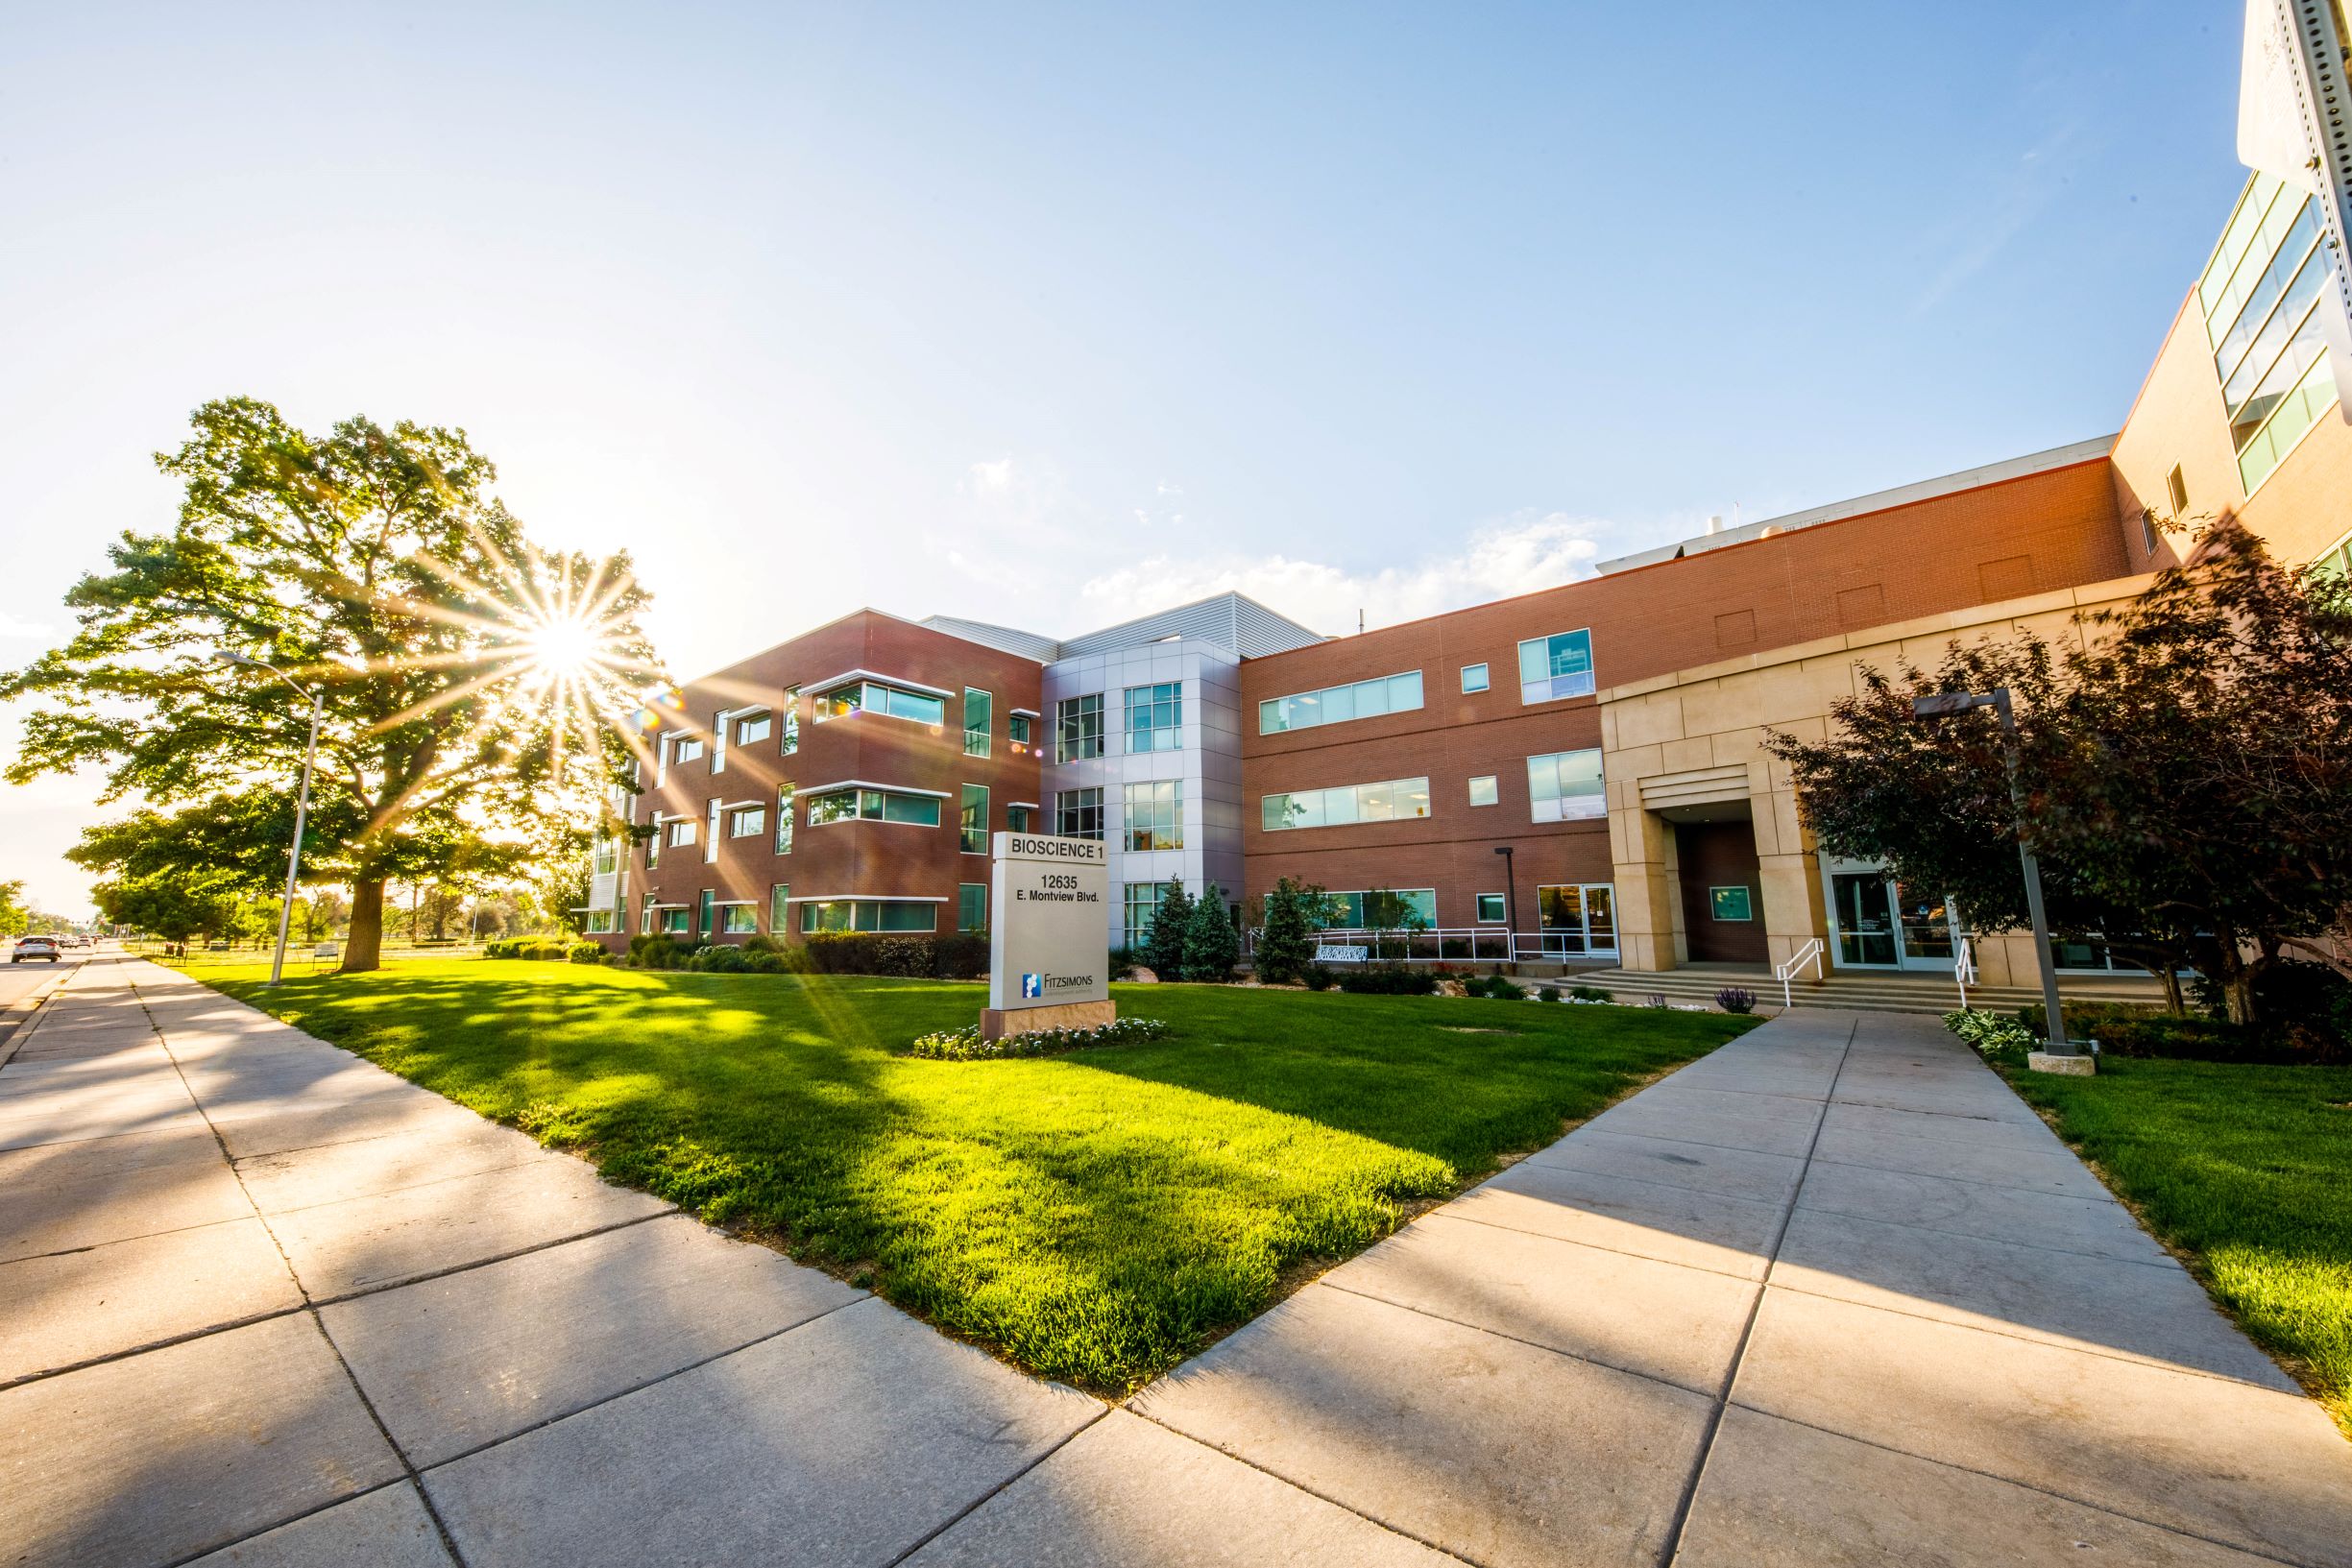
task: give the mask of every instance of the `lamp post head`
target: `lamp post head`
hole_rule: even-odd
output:
[[[1507,858],[1513,856],[1515,851],[1513,846],[1496,846],[1492,852]]]
[[[1957,714],[1989,703],[1990,698],[1968,692],[1947,692],[1917,697],[1912,702],[1914,716],[1924,718],[1936,718]]]

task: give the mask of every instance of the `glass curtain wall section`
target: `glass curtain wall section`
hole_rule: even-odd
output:
[[[1164,882],[1128,882],[1123,888],[1125,945],[1131,950],[1139,948],[1148,940],[1154,920],[1169,884]]]
[[[1260,734],[1271,734],[1419,710],[1423,705],[1422,672],[1416,670],[1263,701],[1260,705]]]
[[[1103,694],[1095,693],[1061,700],[1057,705],[1055,753],[1057,764],[1099,758],[1103,755]]]
[[[1182,781],[1149,781],[1125,784],[1123,843],[1128,851],[1177,850],[1182,848]]]
[[[1180,681],[1126,688],[1125,697],[1128,730],[1128,750],[1130,755],[1178,750],[1181,743],[1182,705]]]
[[[2316,200],[2266,174],[2252,176],[2196,290],[2246,492],[2251,495],[2337,399],[2321,321],[2335,259],[2324,241],[2324,227]]]
[[[862,900],[812,902],[801,905],[801,930],[806,934],[841,931],[882,931],[929,932],[936,929],[937,910],[936,905]]]
[[[934,694],[919,692],[876,681],[852,682],[817,694],[813,714],[819,722],[862,712],[876,713],[936,727],[944,722],[944,699]]]
[[[940,802],[936,797],[909,795],[885,790],[856,788],[820,791],[807,797],[807,821],[812,828],[853,819],[888,822],[935,828],[940,825]]]
[[[1055,799],[1055,834],[1102,841],[1105,835],[1103,789],[1098,786],[1057,792]]]

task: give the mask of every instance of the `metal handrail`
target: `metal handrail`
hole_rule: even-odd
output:
[[[1808,962],[1813,965],[1817,981],[1825,979],[1820,961],[1825,951],[1823,940],[1818,936],[1810,938],[1793,956],[1775,968],[1775,977],[1783,986],[1783,1009],[1793,1006],[1792,979]]]
[[[1958,985],[1961,1010],[1968,1010],[1968,987],[1978,979],[1978,972],[1974,959],[1970,939],[1964,935],[1958,939],[1954,966],[1955,979]]]

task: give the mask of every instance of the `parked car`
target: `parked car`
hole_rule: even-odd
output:
[[[44,935],[26,935],[16,940],[10,962],[17,963],[37,959],[54,963],[60,958],[60,946],[57,939]]]

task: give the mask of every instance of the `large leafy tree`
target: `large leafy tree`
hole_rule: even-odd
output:
[[[2101,937],[2121,955],[2166,977],[2191,963],[2219,982],[2233,1019],[2250,1021],[2259,975],[2291,954],[2347,967],[2329,935],[2352,910],[2352,591],[2280,567],[2250,533],[2226,517],[2207,531],[2188,566],[2167,572],[2134,603],[2094,617],[2079,643],[2057,649],[2028,634],[1947,652],[1933,670],[1863,671],[1861,694],[1833,709],[1834,734],[1819,743],[1777,735],[1770,745],[1791,768],[1805,817],[1825,849],[1886,862],[1900,880],[1950,893],[1976,929],[2015,929],[2026,921],[2016,850],[2020,829],[1996,721],[1983,710],[1930,725],[1911,716],[1914,695],[2008,687],[2017,711],[2023,818],[2043,869],[2051,923],[2060,933]]]
[[[21,880],[0,880],[0,936],[14,936],[25,932],[32,911],[23,899],[24,884]]]
[[[177,944],[199,934],[208,939],[235,931],[243,905],[233,887],[197,873],[175,871],[140,878],[100,881],[92,887],[93,902],[109,922],[138,929]]]
[[[106,799],[143,796],[149,812],[93,835],[84,862],[137,879],[170,869],[250,883],[282,877],[309,709],[277,674],[222,660],[225,651],[263,660],[321,695],[322,718],[303,862],[310,880],[352,888],[348,972],[377,966],[386,881],[494,874],[581,848],[632,753],[621,721],[657,672],[638,621],[645,602],[626,561],[540,551],[489,490],[496,471],[457,429],[351,419],[321,435],[301,431],[266,402],[231,398],[197,409],[190,439],[157,461],[184,487],[177,526],[160,533],[128,532],[109,548],[110,569],[84,577],[66,599],[80,625],[70,642],[0,681],[0,696],[34,699],[12,780],[94,765],[106,773]]]

